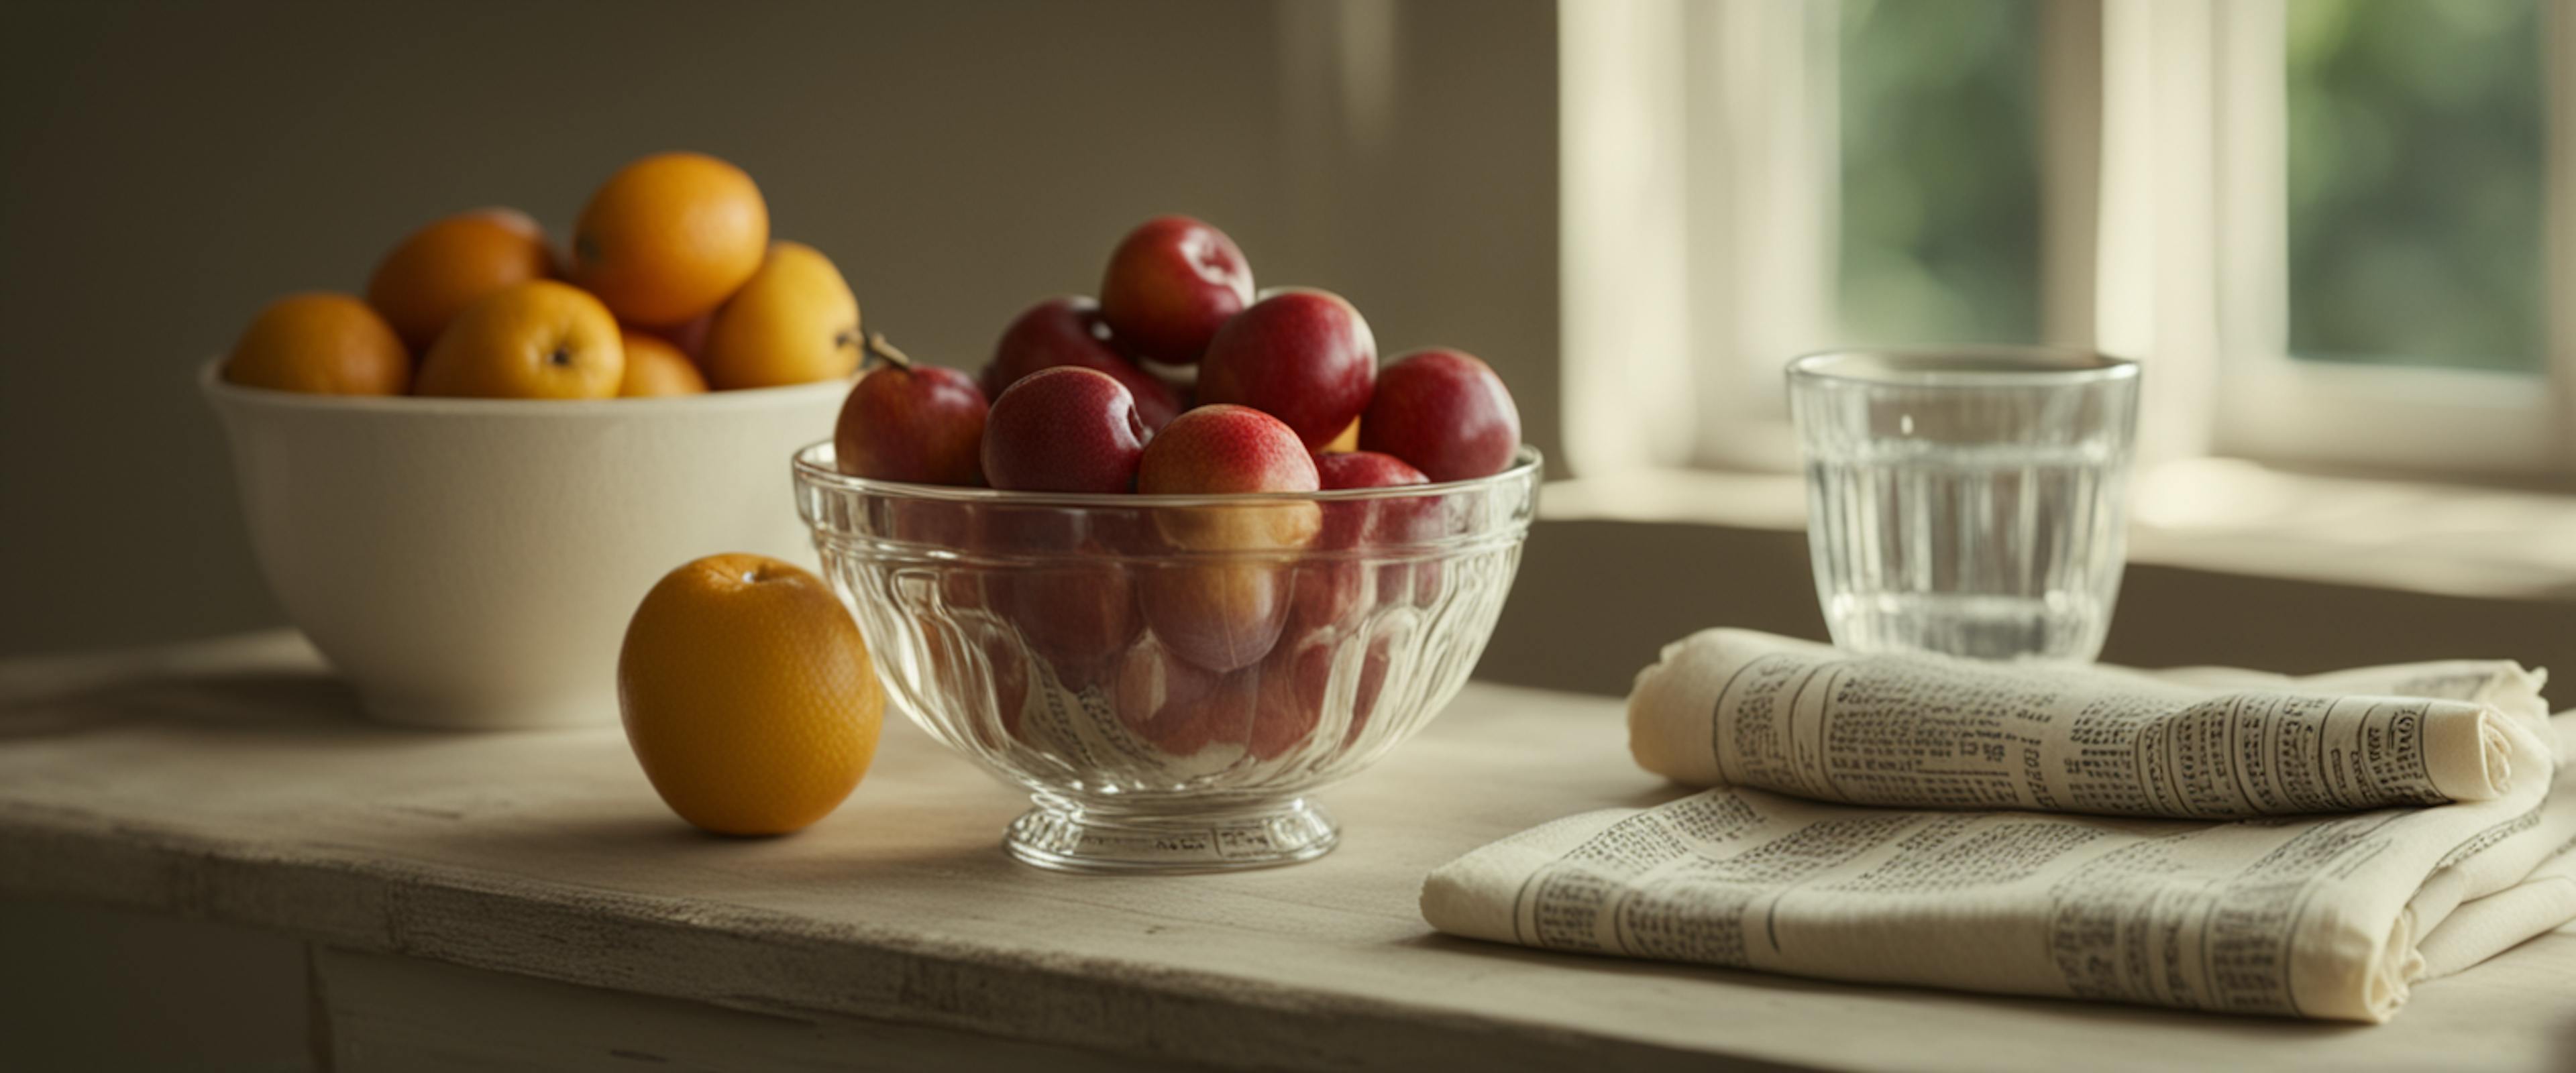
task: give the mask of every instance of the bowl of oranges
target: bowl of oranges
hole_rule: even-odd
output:
[[[835,265],[815,248],[771,238],[767,205],[748,174],[712,156],[669,152],[629,163],[592,195],[560,257],[535,221],[513,210],[483,209],[437,220],[402,240],[377,266],[363,294],[299,293],[273,302],[199,379],[226,432],[248,532],[263,575],[290,618],[354,684],[368,713],[385,721],[438,728],[515,728],[615,723],[614,668],[634,599],[674,564],[720,548],[813,562],[807,535],[780,495],[778,464],[837,413],[863,351],[859,306]]]

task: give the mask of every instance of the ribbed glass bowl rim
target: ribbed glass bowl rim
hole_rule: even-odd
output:
[[[877,480],[846,475],[818,460],[821,452],[833,447],[832,440],[821,440],[797,451],[792,461],[797,484],[835,491],[890,499],[1004,506],[1078,507],[1105,510],[1132,510],[1293,502],[1335,503],[1440,497],[1534,483],[1544,458],[1534,446],[1520,445],[1510,468],[1484,477],[1441,483],[1327,491],[1209,495],[1023,492]]]
[[[1840,387],[1965,388],[2026,387],[2070,387],[2130,379],[2139,376],[2140,366],[2134,361],[2080,348],[1981,344],[1835,349],[1802,355],[1788,362],[1785,372],[1790,382]],[[1846,369],[1845,365],[1876,366],[1868,371]],[[1958,367],[1982,363],[1988,367]]]

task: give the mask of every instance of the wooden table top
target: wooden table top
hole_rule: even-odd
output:
[[[1438,936],[1418,916],[1415,897],[1426,871],[1494,838],[1577,810],[1656,803],[1677,793],[1628,762],[1617,701],[1476,684],[1418,740],[1320,799],[1344,822],[1342,847],[1319,862],[1254,873],[1160,878],[1065,876],[1016,865],[997,841],[1025,800],[895,718],[870,776],[838,813],[796,837],[748,841],[698,836],[662,808],[614,729],[469,735],[390,730],[360,721],[351,695],[295,636],[277,632],[136,653],[0,662],[0,893],[106,904],[272,929],[319,943],[780,1014],[835,1014],[938,1026],[1164,1060],[1265,1068],[1404,1069],[1475,1061],[1488,1068],[2130,1069],[2205,1063],[2229,1068],[2576,1069],[2576,933],[2554,933],[2455,979],[2426,984],[2389,1026],[2322,1025],[1874,987],[1518,950]]]

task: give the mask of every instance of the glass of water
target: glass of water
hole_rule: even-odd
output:
[[[1866,652],[1930,652],[1982,659],[2090,660],[2099,653],[2108,629],[2124,563],[2125,493],[2134,437],[2139,368],[2135,363],[2086,352],[2003,347],[1831,352],[1799,357],[1788,368],[1791,405],[1807,468],[1811,554],[1820,599],[1835,644]]]

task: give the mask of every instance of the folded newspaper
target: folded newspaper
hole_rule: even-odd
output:
[[[2507,662],[2458,661],[2371,668],[2300,678],[2231,670],[2042,669],[1914,657],[1855,656],[1825,646],[1742,631],[1710,630],[1673,645],[1640,677],[1628,711],[1632,751],[1647,770],[1711,790],[1657,807],[1581,814],[1497,841],[1433,872],[1421,893],[1425,919],[1452,934],[1544,948],[1694,962],[1834,979],[2369,1022],[2390,1018],[2415,982],[2454,973],[2576,917],[2576,779],[2553,778],[2576,754],[2576,713],[2551,719],[2540,696],[2543,675]]]

